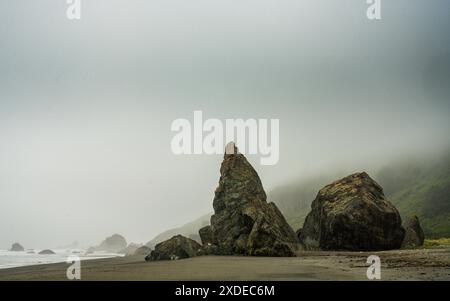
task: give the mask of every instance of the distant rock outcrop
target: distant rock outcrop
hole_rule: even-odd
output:
[[[118,234],[113,234],[112,236],[108,237],[103,241],[101,243],[99,246],[91,247],[86,251],[86,254],[90,254],[97,251],[111,252],[118,253],[125,250],[127,246],[127,243],[124,237]]]
[[[425,238],[424,233],[420,224],[419,219],[418,217],[414,215],[414,216],[410,217],[404,224],[405,232],[405,236],[403,240],[402,247],[403,248],[412,248],[422,246]]]
[[[220,170],[221,175],[213,203],[215,213],[211,218],[211,225],[201,229],[199,233],[203,243],[208,243],[211,251],[217,254],[237,254],[259,256],[295,256],[298,240],[294,232],[278,209],[275,204],[266,202],[266,195],[258,174],[244,156],[238,152],[237,147],[231,142],[227,147]],[[231,147],[235,151],[230,151]]]
[[[24,251],[24,247],[20,244],[19,243],[15,243],[13,244],[12,245],[10,251]]]
[[[143,246],[142,246],[137,249],[136,250],[133,255],[136,256],[146,256],[150,254],[152,250],[152,249],[145,245]]]
[[[37,254],[44,255],[51,255],[56,254],[55,252],[49,249],[46,249],[41,251]]]
[[[174,260],[188,258],[196,256],[202,253],[201,252],[202,246],[194,240],[188,238],[181,235],[178,235],[156,245],[154,250],[147,256],[145,258],[146,261],[169,260]]]
[[[382,188],[364,172],[353,174],[326,186],[320,190],[311,206],[312,210],[308,215],[300,232],[300,241],[307,249],[342,250],[362,251],[369,250],[386,250],[400,248],[405,232],[401,225],[401,218],[396,208],[385,198]]]
[[[118,234],[114,234],[111,236],[106,238],[98,247],[99,250],[115,252],[117,252],[127,247],[127,243],[124,237]]]
[[[124,254],[126,256],[133,256],[137,249],[143,246],[142,244],[130,243],[127,247],[117,252],[120,254]]]

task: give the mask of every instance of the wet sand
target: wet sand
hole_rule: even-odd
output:
[[[366,260],[369,255],[378,255],[381,260],[381,280],[450,280],[450,249],[439,249],[397,250],[393,251],[373,252],[299,252],[298,257],[286,258],[260,257],[225,256],[205,256],[173,261],[145,262],[142,256],[135,256],[116,258],[90,260],[81,262],[81,280],[367,280],[366,273],[368,266]],[[0,270],[0,280],[66,280],[66,270],[69,265],[65,263],[38,265]]]

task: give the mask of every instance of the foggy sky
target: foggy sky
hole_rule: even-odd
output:
[[[91,245],[116,232],[124,235],[129,242],[146,242],[162,231],[183,224],[212,211],[212,202],[218,181],[221,155],[176,156],[170,151],[171,123],[176,118],[193,119],[193,110],[202,110],[205,118],[280,118],[280,160],[276,166],[260,166],[258,155],[249,157],[267,190],[293,179],[341,167],[349,171],[376,170],[395,156],[412,153],[432,153],[449,145],[450,81],[450,5],[448,1],[382,1],[382,21],[367,21],[365,0],[330,1],[318,0],[141,0],[82,0],[82,20],[73,22],[66,19],[66,1],[41,0],[37,1],[5,0],[0,3],[0,249],[7,249],[16,240],[28,248],[48,248],[79,241],[82,246]]]

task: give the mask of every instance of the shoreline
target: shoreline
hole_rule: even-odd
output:
[[[57,261],[51,262],[41,262],[26,264],[17,265],[15,264],[11,264],[11,266],[0,266],[0,271],[10,269],[23,268],[35,266],[44,266],[49,265],[66,263],[66,260],[62,259]],[[94,256],[92,257],[88,257],[86,258],[80,257],[81,261],[92,261],[104,259],[110,259],[120,257],[125,257],[123,256]],[[74,254],[75,257],[78,254]]]
[[[43,265],[61,263],[65,263],[69,257],[78,257],[82,261],[110,258],[119,257],[123,257],[123,254],[103,252],[91,253],[86,253],[84,250],[75,252],[72,250],[68,250],[54,249],[54,254],[40,254],[36,251],[32,253],[24,251],[18,251],[0,250],[0,270],[15,268],[35,266],[36,265]]]
[[[145,262],[144,256],[115,257],[111,258],[92,259],[81,261],[81,280],[93,281],[98,280],[167,280],[171,281],[182,280],[270,280],[274,281],[293,280],[355,280],[360,281],[367,280],[366,273],[368,266],[366,260],[369,255],[378,255],[381,260],[381,280],[443,280],[450,281],[450,248],[399,250],[374,252],[354,252],[302,251],[298,253],[296,257],[261,257],[239,256],[202,256],[172,261],[165,261]],[[66,270],[70,265],[64,262],[0,269],[0,281],[11,280],[26,280],[37,281],[66,280]]]

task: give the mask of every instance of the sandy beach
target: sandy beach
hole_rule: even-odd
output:
[[[432,249],[400,250],[377,252],[300,252],[297,257],[287,258],[228,256],[204,256],[181,260],[171,261],[145,262],[141,256],[89,260],[81,262],[81,274],[82,280],[247,280],[367,280],[366,275],[367,266],[366,260],[369,255],[378,255],[381,260],[381,280],[450,280],[450,249],[445,249]],[[0,280],[66,280],[66,270],[69,264],[63,263],[4,269],[0,270]]]

